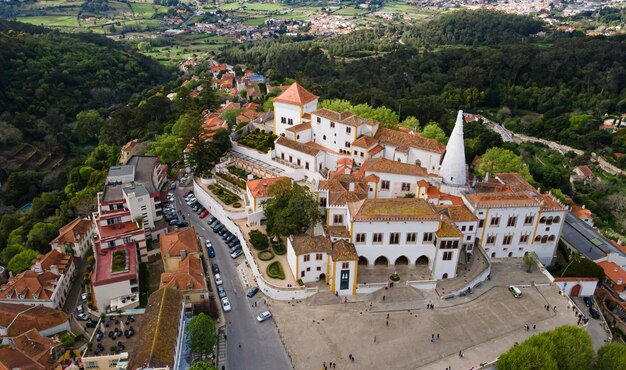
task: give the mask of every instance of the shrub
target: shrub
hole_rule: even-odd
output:
[[[263,233],[257,230],[251,230],[248,235],[250,240],[250,241],[255,249],[260,250],[264,250],[268,248],[269,244],[269,242],[267,236]]]
[[[278,255],[282,255],[286,254],[287,251],[285,245],[281,243],[276,243],[278,244],[273,244],[273,247],[272,245],[275,254]]]
[[[267,266],[266,271],[268,276],[272,278],[283,280],[285,279],[285,275],[281,264],[279,261],[274,261]]]
[[[400,280],[400,276],[396,273],[394,273],[390,275],[390,280],[394,282],[398,282]]]
[[[241,203],[240,202],[236,202],[231,205],[235,208],[239,208],[241,207]]]
[[[262,250],[264,251],[260,251],[257,255],[260,260],[264,261],[268,261],[274,258],[274,254],[272,251],[268,250]]]
[[[297,282],[299,286],[304,286],[304,284],[302,280],[303,279],[298,279]]]

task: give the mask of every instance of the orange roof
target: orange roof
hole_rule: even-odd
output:
[[[588,277],[556,277],[555,276],[554,281],[559,282],[580,281],[599,281],[598,278]]]
[[[200,258],[192,255],[185,258],[179,263],[179,271],[162,273],[160,279],[160,288],[169,287],[180,291],[193,290],[207,290],[207,285],[204,276],[204,272]]]
[[[352,146],[360,147],[363,148],[368,149],[378,144],[378,140],[375,137],[363,135],[355,140],[352,144]]]
[[[129,152],[138,144],[139,140],[137,139],[133,139],[127,143],[122,147],[122,151]]]
[[[592,218],[592,213],[589,209],[574,205],[571,209],[572,214],[578,218],[581,219],[588,218]]]
[[[7,328],[8,336],[14,337],[33,329],[41,331],[56,327],[68,321],[68,315],[61,311],[42,306],[33,306],[22,304],[0,303],[0,326]]]
[[[311,144],[316,144],[311,142],[307,143],[301,143],[287,138],[281,135],[275,143],[303,153],[312,156],[316,156],[322,149],[319,148]]]
[[[622,285],[626,284],[626,271],[614,262],[606,261],[596,263],[601,267],[602,267],[604,271],[606,276],[613,282],[618,285]],[[619,280],[621,280],[621,284],[617,284]]]
[[[463,205],[464,203],[461,197],[448,194],[441,193],[439,197],[439,201],[448,201],[452,203],[454,205]]]
[[[337,122],[355,127],[365,124],[372,126],[378,125],[378,122],[372,119],[368,119],[357,116],[353,113],[347,110],[340,113],[324,108],[322,108],[312,112],[312,115],[316,115]]]
[[[6,283],[0,286],[0,298],[5,299],[13,299],[17,301],[24,299],[36,299],[43,300],[50,299],[52,296],[56,285],[59,279],[59,276],[50,272],[43,272],[41,275],[32,270],[27,270],[12,278]],[[23,298],[19,298],[19,295],[23,295]]]
[[[319,98],[320,97],[313,94],[296,82],[295,82],[280,95],[274,99],[274,102],[280,102],[284,103],[297,105],[302,106],[306,104]]]
[[[425,177],[434,176],[429,174],[425,168],[417,165],[398,162],[383,158],[372,158],[363,163],[362,168],[367,172],[374,172],[398,174],[404,175]]]
[[[448,215],[452,221],[457,222],[469,222],[478,221],[478,218],[464,205],[439,205],[435,207],[442,212]]]
[[[366,175],[365,180],[368,182],[375,182],[375,183],[379,182],[380,179],[381,178],[374,174],[371,174],[367,176]]]
[[[583,165],[577,167],[583,175],[584,177],[588,177],[593,176],[593,172],[587,165]]]
[[[562,204],[553,196],[549,194],[543,194],[536,197],[543,201],[542,210],[545,211],[564,210],[567,208]]]
[[[369,150],[368,154],[371,156],[373,156],[377,154],[383,150],[384,148],[383,146],[379,145],[377,145],[377,146],[370,150]]]
[[[428,187],[431,185],[428,182],[422,179],[417,182],[417,185],[420,187]]]
[[[379,141],[380,143],[392,145],[396,147],[396,150],[406,152],[410,147],[424,150],[430,152],[441,154],[445,152],[446,146],[433,139],[427,138],[415,134],[403,132],[390,129],[384,127],[380,127],[375,136]]]
[[[351,215],[355,221],[373,221],[377,220],[382,221],[425,220],[437,220],[439,216],[433,205],[422,199],[412,198],[381,198],[377,199],[366,199],[348,204]]]
[[[328,205],[344,205],[353,202],[365,199],[368,195],[368,187],[362,176],[350,174],[341,173],[338,171],[327,180],[323,180],[319,182],[319,189],[324,190],[328,192]],[[350,190],[350,185],[354,185],[354,190]]]
[[[438,188],[434,186],[428,186],[426,193],[428,199],[439,199],[440,194]]]
[[[440,222],[439,228],[436,233],[437,237],[452,238],[462,238],[463,236],[462,232],[458,228],[450,219],[445,219]]]
[[[186,249],[187,254],[200,253],[195,228],[191,226],[178,231],[160,235],[159,238],[161,249],[161,255],[165,256],[169,254],[170,257],[181,256],[181,251]]]
[[[239,103],[231,102],[219,108],[217,112],[220,113],[222,113],[228,110],[235,109],[240,109],[240,105]]]
[[[488,193],[466,194],[465,197],[473,204],[477,207],[540,207],[540,201],[536,198],[531,196],[527,193],[500,192],[502,193]]]
[[[13,343],[16,350],[41,364],[45,367],[51,369],[56,367],[54,363],[48,363],[48,361],[51,357],[54,349],[61,346],[61,342],[41,335],[37,329],[34,328],[14,338]]]
[[[27,356],[19,351],[9,347],[5,347],[0,349],[0,369],[5,369],[12,370],[10,369],[31,370],[42,370],[46,369],[45,367]]]
[[[290,179],[286,177],[274,177],[270,178],[266,178],[248,181],[247,180],[246,185],[251,194],[253,198],[264,198],[269,196],[269,187],[275,184],[280,181]]]
[[[523,176],[517,173],[499,173],[501,174],[496,174],[496,178],[502,183],[509,186],[510,190],[514,192],[524,192],[537,193],[537,190],[531,185],[528,182]]]
[[[55,244],[59,244],[61,245],[71,243],[77,243],[81,241],[86,235],[94,224],[91,221],[79,218],[77,218],[72,221],[59,229],[59,235],[53,240],[49,243],[50,245]]]
[[[286,131],[293,132],[299,132],[311,129],[311,123],[309,122],[305,123],[299,124],[298,125],[292,126],[286,129]]]
[[[350,167],[353,165],[353,161],[351,158],[343,157],[341,158],[340,158],[335,162],[339,165],[344,165]]]
[[[623,252],[626,253],[626,246],[624,246],[616,242],[617,241],[610,240],[611,243],[617,248]]]

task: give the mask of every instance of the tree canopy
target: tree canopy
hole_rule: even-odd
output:
[[[192,318],[187,325],[187,330],[189,334],[189,346],[192,353],[203,355],[208,355],[213,352],[213,348],[217,342],[217,337],[214,319],[202,313],[198,315],[193,317]]]
[[[299,185],[291,182],[291,180],[287,179],[278,182],[270,186],[268,194],[272,197],[264,202],[264,212],[267,219],[267,231],[269,235],[283,235],[283,236],[305,232],[310,227],[314,227],[321,218],[321,215],[316,201],[308,188]]]
[[[433,121],[425,126],[423,130],[421,135],[422,137],[434,139],[438,141],[443,144],[447,144],[448,138],[446,135],[444,130],[440,128],[438,124]]]
[[[190,370],[217,370],[217,368],[213,365],[207,362],[203,361],[196,361],[190,368]]]
[[[595,370],[618,370],[623,369],[626,363],[626,345],[619,343],[608,343],[599,348],[597,355],[597,358],[595,366]]]
[[[482,156],[481,156],[476,165],[475,174],[480,178],[484,177],[486,173],[490,173],[492,175],[499,173],[517,173],[522,175],[528,180],[532,180],[528,167],[523,161],[521,157],[508,149],[500,148],[491,148]]]

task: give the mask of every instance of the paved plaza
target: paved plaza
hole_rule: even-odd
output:
[[[398,286],[371,294],[348,298],[348,303],[338,303],[342,300],[324,291],[307,300],[291,302],[271,302],[271,310],[295,369],[321,369],[324,362],[336,362],[339,369],[444,369],[449,366],[455,369],[468,369],[496,359],[516,342],[520,342],[533,334],[567,324],[576,324],[577,319],[568,305],[568,299],[558,294],[557,287],[547,285],[531,286],[530,281],[545,285],[547,278],[536,271],[530,274],[514,263],[496,265],[493,272],[522,284],[523,297],[517,300],[508,292],[505,279],[497,285],[495,278],[481,286],[473,295],[442,301],[435,291],[419,291],[407,286]],[[524,329],[524,324],[537,325],[536,331]],[[557,311],[544,309],[546,304],[557,307]],[[436,305],[434,310],[425,309],[428,302]],[[431,342],[431,334],[439,335],[439,340]],[[349,353],[355,357],[354,363],[348,360]],[[464,358],[457,356],[462,349]]]

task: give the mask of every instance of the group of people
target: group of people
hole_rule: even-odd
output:
[[[524,327],[527,332],[528,330],[529,332],[530,328],[529,324],[524,324]],[[533,324],[532,329],[535,330],[536,330],[536,326],[537,325]]]

